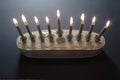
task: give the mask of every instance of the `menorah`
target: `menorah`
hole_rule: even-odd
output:
[[[20,35],[17,39],[17,46],[20,50],[23,55],[28,57],[31,58],[86,58],[93,57],[99,54],[100,54],[101,50],[104,46],[105,44],[105,40],[104,36],[102,36],[103,34],[106,30],[110,24],[110,23],[109,19],[106,24],[100,32],[101,33],[92,32],[93,29],[95,24],[96,18],[95,16],[93,17],[91,25],[89,31],[85,30],[83,30],[84,24],[84,13],[82,14],[80,18],[81,20],[81,25],[79,30],[77,30],[73,29],[73,17],[70,17],[70,28],[68,29],[62,29],[61,27],[60,12],[61,11],[57,10],[57,17],[58,29],[52,29],[51,31],[50,21],[48,17],[47,16],[45,17],[48,30],[41,30],[40,23],[37,17],[35,16],[34,15],[34,20],[38,29],[38,31],[31,31],[28,23],[26,18],[22,13],[22,20],[25,26],[28,33],[23,33],[19,26],[18,22],[16,18],[13,18],[13,22],[15,25],[17,29],[20,34]]]

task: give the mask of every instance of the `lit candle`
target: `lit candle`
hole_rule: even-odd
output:
[[[110,20],[109,19],[106,23],[106,24],[102,30],[100,31],[99,35],[96,36],[96,40],[97,42],[101,39],[100,38],[107,29],[108,28],[110,24]]]
[[[73,22],[73,17],[70,17],[70,24],[69,33],[67,37],[69,42],[70,41],[71,41],[72,36],[72,32]]]
[[[46,16],[45,19],[46,19],[46,23],[48,28],[49,35],[51,36],[52,35],[51,31],[49,18]]]
[[[80,18],[81,20],[81,27],[80,27],[78,35],[77,34],[78,40],[80,40],[82,33],[82,31],[84,26],[84,22],[85,16],[83,12]]]
[[[25,41],[26,39],[26,38],[23,34],[23,33],[20,28],[18,22],[16,18],[13,18],[13,22],[15,25],[20,35],[21,35],[22,41]]]
[[[29,29],[28,23],[25,16],[23,14],[21,15],[22,19],[22,20],[30,36],[32,41],[34,41],[34,37],[32,33],[31,32],[30,27]]]
[[[70,17],[70,24],[69,35],[70,37],[72,35],[72,31],[73,23],[73,17]]]
[[[38,29],[38,31],[40,35],[41,41],[43,42],[44,41],[42,32],[40,27],[40,23],[37,17],[35,16],[34,15],[34,20]]]
[[[59,37],[62,37],[62,33],[60,20],[60,12],[61,11],[57,10],[57,17],[58,27],[58,31],[57,32]]]
[[[87,36],[86,40],[89,41],[91,36],[92,31],[94,27],[96,19],[95,15],[92,20],[91,26],[87,35]]]

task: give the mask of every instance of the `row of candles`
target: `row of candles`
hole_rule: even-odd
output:
[[[22,16],[22,20],[29,34],[32,41],[35,41],[35,37],[32,33],[29,27],[29,26],[28,22],[26,18],[22,13],[21,18]],[[84,22],[85,16],[83,12],[80,18],[81,20],[81,24],[77,37],[78,42],[81,38],[84,25]],[[57,12],[57,16],[58,30],[57,31],[58,37],[62,37],[62,34],[63,32],[61,28],[60,12],[58,9]],[[96,37],[96,39],[95,37],[96,42],[100,41],[100,39],[103,34],[109,26],[110,25],[110,21],[109,19],[106,23],[106,24],[100,32]],[[89,31],[86,36],[86,40],[89,41],[90,40],[92,31],[95,25],[96,17],[94,16],[92,20],[92,21]],[[22,41],[25,41],[26,39],[26,38],[23,34],[23,33],[20,28],[18,22],[16,18],[13,18],[13,22],[15,25],[20,35],[21,35]],[[40,27],[40,23],[37,17],[35,16],[34,15],[34,20],[38,29],[38,31],[40,35],[41,41],[44,41],[44,38]],[[50,25],[50,21],[48,17],[46,16],[45,18],[48,29],[48,32],[51,39],[52,36],[51,28]],[[70,25],[68,37],[70,40],[72,36],[73,20],[73,17],[70,17]]]

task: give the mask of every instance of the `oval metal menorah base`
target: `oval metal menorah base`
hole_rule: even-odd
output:
[[[48,34],[48,31],[46,30],[42,30],[44,37],[44,42],[41,42],[41,41],[38,31],[31,32],[35,35],[35,40],[33,43],[31,40],[28,33],[23,34],[27,37],[26,43],[23,43],[20,36],[17,39],[17,46],[20,50],[23,55],[30,58],[84,58],[93,57],[99,54],[101,50],[101,49],[105,44],[105,40],[103,36],[101,37],[99,42],[96,42],[95,40],[95,36],[99,34],[96,34],[98,33],[92,32],[90,41],[86,41],[86,36],[88,32],[89,31],[83,31],[82,34],[81,38],[78,42],[77,36],[78,30],[73,30],[72,33],[73,34],[71,40],[69,41],[67,36],[69,31],[67,30],[63,30],[63,37],[59,38],[56,31],[58,30],[52,30],[53,41],[50,41]]]

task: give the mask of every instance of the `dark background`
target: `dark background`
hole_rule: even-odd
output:
[[[42,80],[50,80],[48,79],[57,80],[109,80],[120,80],[120,50],[120,25],[120,1],[118,0],[1,0],[0,3],[0,78],[39,78]],[[85,25],[84,30],[88,30],[91,23],[92,16],[96,16],[97,18],[96,24],[94,30],[95,32],[99,32],[105,24],[108,19],[112,21],[111,25],[104,35],[106,39],[106,44],[103,49],[102,53],[96,57],[88,59],[70,59],[56,60],[42,59],[44,60],[29,59],[21,55],[18,48],[16,46],[16,40],[19,34],[18,33],[13,23],[12,22],[12,18],[15,17],[17,18],[21,28],[24,32],[26,32],[25,28],[21,20],[21,14],[24,14],[27,18],[30,25],[31,30],[37,30],[34,23],[33,16],[37,16],[40,20],[42,29],[46,29],[45,18],[46,14],[50,19],[52,29],[53,28],[57,28],[56,25],[56,9],[60,9],[61,14],[62,28],[67,29],[69,26],[69,17],[73,15],[74,21],[74,29],[79,29],[80,21],[80,17],[81,13],[85,12]]]

